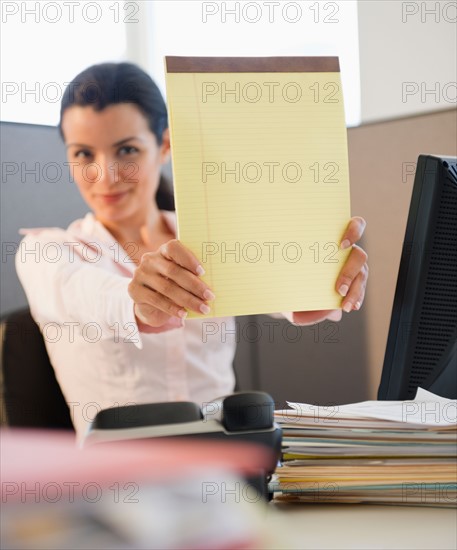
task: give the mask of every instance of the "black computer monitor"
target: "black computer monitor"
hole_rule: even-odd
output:
[[[435,155],[420,155],[418,160],[395,294],[381,380],[377,399],[402,400],[414,398],[419,386],[438,395],[449,398],[457,398],[457,158]]]

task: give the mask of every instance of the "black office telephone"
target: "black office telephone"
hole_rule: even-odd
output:
[[[181,437],[242,441],[262,445],[274,452],[268,470],[260,483],[251,481],[261,493],[266,494],[266,484],[273,473],[280,458],[282,435],[281,429],[274,421],[274,400],[266,392],[255,392],[238,392],[204,404],[202,408],[192,402],[171,402],[130,405],[101,410],[95,417],[83,442],[84,447],[99,443],[138,439]]]

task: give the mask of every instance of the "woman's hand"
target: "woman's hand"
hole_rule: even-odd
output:
[[[363,302],[365,294],[365,290],[368,274],[367,255],[365,251],[355,244],[361,237],[366,226],[365,220],[360,217],[353,217],[350,221],[340,244],[340,248],[345,249],[352,246],[352,250],[339,275],[336,284],[336,289],[343,298],[342,309],[298,312],[293,312],[293,322],[299,324],[313,324],[328,319],[333,321],[337,321],[341,320],[342,314],[342,310],[348,313],[353,310],[359,310]]]
[[[210,310],[207,302],[215,299],[214,295],[209,288],[200,278],[204,271],[197,258],[177,240],[173,239],[161,245],[158,251],[145,253],[142,257],[128,288],[129,295],[135,301],[134,310],[139,325],[146,325],[150,327],[160,327],[169,322],[179,327],[187,314],[186,309],[191,309],[199,313],[208,314]]]

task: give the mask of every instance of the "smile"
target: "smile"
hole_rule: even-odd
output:
[[[124,192],[109,194],[99,194],[95,196],[106,203],[111,204],[119,201],[124,197],[129,194],[130,191],[124,191]]]

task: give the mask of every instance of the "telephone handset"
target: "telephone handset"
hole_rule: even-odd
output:
[[[271,463],[265,475],[268,479],[273,473],[280,458],[282,434],[280,427],[274,422],[274,401],[269,394],[257,391],[250,392],[238,392],[203,404],[202,409],[194,402],[171,402],[130,405],[101,410],[95,417],[83,442],[84,447],[99,443],[124,440],[178,437],[194,437],[198,438],[241,441],[263,445],[273,451]]]

